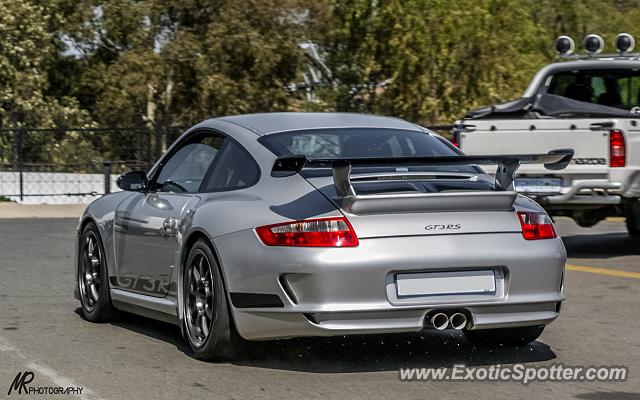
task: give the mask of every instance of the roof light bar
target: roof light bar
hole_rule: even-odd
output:
[[[555,41],[555,48],[557,53],[562,56],[569,55],[573,53],[575,49],[575,42],[571,37],[567,36],[558,36]]]
[[[594,34],[590,34],[585,37],[583,43],[584,48],[589,54],[593,55],[598,54],[603,50],[604,46],[604,41],[601,36]]]
[[[631,52],[635,46],[635,41],[634,37],[629,34],[625,33],[619,33],[616,38],[616,49],[622,54]]]

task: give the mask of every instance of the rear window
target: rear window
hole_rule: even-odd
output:
[[[322,129],[306,130],[278,133],[261,137],[259,141],[270,150],[278,156],[289,155],[304,155],[308,158],[345,158],[410,157],[448,156],[460,154],[454,147],[437,137],[418,131],[394,129],[356,128],[342,128],[338,129]],[[425,166],[421,167],[401,167],[404,171],[421,170],[447,171],[477,173],[476,168],[469,166]],[[386,169],[383,165],[363,168],[364,169]]]
[[[625,109],[630,109],[640,104],[640,71],[628,69],[596,69],[594,70],[577,70],[560,72],[553,75],[549,84],[547,93],[561,96],[580,101]]]

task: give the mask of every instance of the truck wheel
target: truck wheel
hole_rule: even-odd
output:
[[[626,223],[628,232],[630,236],[636,237],[640,237],[640,200],[635,199],[627,203],[626,210]]]

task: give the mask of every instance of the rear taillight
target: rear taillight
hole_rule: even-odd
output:
[[[517,212],[522,229],[522,235],[527,240],[549,239],[557,237],[553,224],[550,218],[547,214],[535,212]]]
[[[454,146],[460,148],[460,132],[459,130],[455,130],[453,134],[453,136],[451,142]]]
[[[357,237],[352,227],[346,218],[342,217],[335,218],[313,219],[265,226],[256,228],[256,231],[263,243],[269,246],[290,246],[313,247],[353,247],[358,246],[359,242]]]
[[[626,166],[626,147],[624,133],[620,130],[614,129],[616,130],[610,130],[609,142],[610,146],[609,150],[610,162],[610,167],[622,167]]]

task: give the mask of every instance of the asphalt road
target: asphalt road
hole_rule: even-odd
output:
[[[253,356],[247,360],[221,364],[204,363],[192,358],[175,326],[127,315],[112,324],[91,324],[78,315],[78,303],[72,296],[73,284],[71,258],[75,219],[0,219],[0,395],[5,396],[17,372],[29,370],[36,374],[32,386],[83,386],[82,398],[95,399],[286,399],[499,399],[508,398],[537,399],[632,400],[640,397],[640,241],[627,238],[622,222],[605,222],[591,229],[581,229],[564,219],[558,223],[571,258],[565,286],[568,299],[558,320],[548,327],[539,341],[523,349],[475,350],[461,335],[433,333],[323,339],[298,339],[263,343],[251,348]],[[398,378],[399,367],[451,367],[455,364],[478,365],[525,363],[529,366],[562,363],[566,365],[626,365],[630,371],[629,381],[621,383],[534,383],[525,386],[519,383],[427,382],[401,382]],[[73,397],[58,394],[57,399]]]

